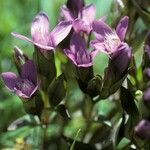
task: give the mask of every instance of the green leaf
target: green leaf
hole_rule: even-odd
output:
[[[138,13],[141,17],[147,26],[150,27],[150,12],[149,12],[145,10],[141,7],[140,6],[137,2],[138,1],[132,0],[132,2]]]
[[[131,145],[131,141],[129,139],[125,138],[123,138],[117,146],[117,150],[128,150],[130,145]]]
[[[52,106],[56,106],[62,101],[65,96],[66,92],[64,82],[64,75],[62,74],[59,76],[55,79],[54,79],[48,88],[48,95],[49,101]]]
[[[123,109],[130,115],[132,115],[132,116],[137,118],[139,115],[139,113],[136,105],[134,99],[133,95],[130,93],[130,91],[122,86],[121,89],[121,93],[120,98]]]
[[[77,133],[73,142],[70,148],[70,150],[74,150],[75,143],[79,134],[81,130],[80,128]]]
[[[38,70],[38,74],[40,75],[41,85],[43,90],[46,91],[47,91],[47,88],[52,81],[56,76],[56,70],[55,63],[54,54],[51,50],[51,52],[46,52],[40,53],[42,52],[38,49],[35,49],[33,57],[35,62],[36,62]]]

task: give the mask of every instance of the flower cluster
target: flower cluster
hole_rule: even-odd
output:
[[[27,41],[31,43],[44,54],[46,52],[52,51],[52,54],[56,49],[58,44],[62,41],[67,37],[70,32],[71,34],[70,45],[63,50],[66,55],[73,63],[77,68],[88,68],[93,66],[93,60],[98,52],[102,52],[107,53],[110,58],[110,61],[112,61],[111,67],[115,66],[116,71],[120,72],[122,74],[128,67],[130,61],[131,55],[131,49],[128,44],[124,42],[128,26],[129,18],[126,16],[121,19],[116,28],[116,30],[112,29],[101,19],[96,22],[95,17],[96,10],[94,5],[84,6],[84,2],[80,0],[77,4],[74,0],[67,2],[67,5],[62,7],[61,9],[64,20],[59,23],[51,32],[49,30],[50,26],[48,17],[45,13],[41,12],[35,17],[32,23],[31,30],[31,34],[32,40],[27,37],[13,32],[12,35],[20,39]],[[34,89],[34,85],[28,81],[22,79],[23,85],[18,87],[23,93],[25,88],[30,89],[28,92],[23,94],[31,94],[26,96],[19,94],[15,93],[22,97],[30,98],[33,94],[38,88],[34,82],[36,88]],[[10,73],[3,73],[2,76],[6,84],[9,89],[15,88],[15,84],[14,87],[10,87],[9,82],[14,82],[14,75],[12,74],[10,78]],[[90,37],[89,33],[94,33],[96,39],[90,42],[90,40],[85,40]],[[32,68],[32,74],[36,74],[36,70]],[[22,68],[30,63],[26,62],[23,62],[26,63],[22,65]],[[26,71],[28,72],[30,71],[30,67],[28,66]],[[92,48],[94,49],[92,51],[88,50]],[[83,36],[85,32],[87,35]],[[22,69],[24,73],[25,69]],[[89,44],[91,47],[89,49]],[[20,78],[22,78],[22,73]],[[73,29],[73,32],[70,30]],[[84,37],[87,36],[87,38]]]
[[[50,119],[45,118],[47,109],[57,111],[58,107],[63,105],[63,112],[67,112],[67,108],[64,104],[69,90],[68,86],[71,78],[73,78],[79,86],[78,86],[88,101],[90,98],[91,109],[98,102],[101,100],[108,99],[114,95],[115,95],[116,91],[120,90],[120,95],[116,94],[121,102],[119,104],[119,108],[121,105],[121,113],[123,114],[120,120],[122,120],[120,130],[126,126],[125,118],[129,115],[129,119],[127,119],[127,123],[133,134],[143,139],[150,140],[150,122],[148,117],[140,117],[138,109],[134,100],[132,85],[137,78],[135,77],[132,68],[136,70],[134,64],[134,57],[130,46],[127,41],[126,35],[130,21],[128,16],[122,17],[115,29],[108,25],[104,19],[95,19],[96,12],[96,8],[93,4],[85,6],[84,0],[68,0],[65,6],[62,6],[61,11],[61,18],[59,23],[50,32],[50,25],[48,16],[43,12],[38,13],[36,17],[33,20],[31,27],[31,38],[13,32],[12,35],[17,38],[32,43],[34,47],[34,51],[33,58],[29,58],[23,51],[16,46],[14,49],[14,60],[18,71],[18,75],[11,72],[5,72],[1,74],[1,76],[7,88],[13,92],[28,104],[34,100],[34,108],[36,113],[39,117],[44,116],[43,121],[41,118],[43,124],[50,124]],[[143,63],[143,77],[148,80],[144,82],[144,87],[138,87],[144,94],[142,103],[149,109],[150,107],[150,87],[147,82],[150,78],[150,34],[148,34],[145,44],[145,49]],[[98,54],[105,53],[109,60],[108,65],[103,74],[104,75],[96,74],[94,71],[94,59]],[[61,74],[57,77],[57,68],[55,64],[56,52],[60,52],[67,61],[66,63],[62,62],[61,65]],[[38,111],[39,104],[36,103],[39,99],[44,103],[40,109],[40,114]],[[71,119],[64,113],[67,120]],[[122,82],[127,81],[127,86]],[[61,45],[66,42],[65,47]],[[73,72],[73,77],[71,76],[71,72]],[[27,112],[33,114],[30,110]],[[89,113],[90,118],[93,115]],[[121,134],[119,130],[117,134]],[[130,102],[133,109],[130,106]]]

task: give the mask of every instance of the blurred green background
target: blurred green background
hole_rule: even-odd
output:
[[[38,12],[43,11],[47,13],[49,17],[52,30],[58,22],[60,15],[60,6],[64,5],[67,0],[0,0],[0,73],[6,71],[16,71],[12,57],[12,52],[15,45],[22,49],[25,53],[31,57],[33,52],[33,46],[29,43],[16,39],[10,35],[12,31],[14,31],[30,37],[30,29],[31,23],[33,19]],[[22,104],[21,100],[7,90],[4,85],[1,79],[0,82],[0,134],[5,133],[10,123],[22,116],[25,115]],[[99,18],[103,16],[106,16],[109,23],[113,25],[116,24],[121,15],[130,13],[130,9],[122,9],[121,4],[117,4],[117,0],[85,0],[86,4],[92,3],[96,5],[97,11],[96,18]],[[141,57],[142,55],[141,46],[143,42],[145,34],[148,30],[149,24],[143,22],[147,16],[141,15],[142,19],[138,16],[136,20],[135,24],[131,25],[130,29],[134,30],[134,34],[131,32],[129,37],[135,38],[135,41],[133,43],[132,39],[127,39],[133,46],[133,51],[137,53],[135,53],[137,64],[140,64]],[[97,56],[94,62],[95,73],[103,74],[103,70],[107,65],[108,57],[102,54]],[[138,38],[134,35],[141,35]],[[134,21],[132,17],[131,22]],[[125,4],[128,2],[125,0]],[[108,105],[106,103],[105,107]],[[105,108],[108,109],[110,108]],[[16,135],[11,135],[14,136]]]

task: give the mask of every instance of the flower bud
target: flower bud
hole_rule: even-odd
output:
[[[141,139],[148,140],[150,139],[150,121],[148,120],[141,120],[135,128],[134,130],[136,135],[138,135]]]
[[[144,92],[144,96],[143,97],[145,106],[149,108],[150,110],[150,88],[149,88]]]
[[[20,73],[21,70],[21,66],[28,60],[29,60],[28,56],[23,53],[21,49],[20,49],[16,46],[15,45],[13,56],[15,64],[19,73]]]

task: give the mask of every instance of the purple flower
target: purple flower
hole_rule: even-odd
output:
[[[91,44],[94,48],[110,55],[111,55],[116,52],[119,51],[120,47],[122,44],[125,45],[124,42],[125,36],[127,31],[129,19],[127,16],[126,16],[121,19],[116,28],[116,30],[112,30],[108,25],[101,20],[97,21],[94,21],[93,26],[93,30],[96,37],[96,40],[92,41]],[[127,43],[126,46],[128,47]]]
[[[22,98],[27,99],[31,98],[36,91],[37,91],[38,87],[37,76],[37,72],[36,67],[32,60],[29,60],[22,66],[21,71],[21,75],[19,76],[18,77],[15,73],[9,72],[2,73],[1,76],[5,83],[5,84],[9,90],[13,91],[18,96]]]
[[[149,31],[146,37],[144,48],[145,52],[150,60],[150,31]]]
[[[65,20],[70,21],[72,22],[74,31],[77,33],[84,32],[88,34],[89,34],[92,29],[92,24],[95,18],[96,10],[95,6],[94,5],[90,5],[83,7],[84,6],[83,4],[83,0],[70,0],[70,1],[68,0],[67,7],[62,7],[61,9],[63,17],[64,15]]]
[[[148,88],[144,93],[144,101],[146,102],[150,102],[150,88]]]
[[[41,12],[35,18],[32,23],[31,30],[31,32],[32,40],[28,38],[27,37],[16,33],[12,33],[12,35],[23,40],[33,43],[36,46],[42,49],[47,50],[51,50],[55,48],[69,33],[72,27],[72,23],[69,21],[64,21],[59,23],[53,30],[54,31],[49,32],[50,25],[49,24],[49,19],[47,15],[45,13]]]
[[[141,120],[135,128],[134,131],[135,129],[135,134],[139,136],[140,138],[145,139],[150,139],[150,121],[148,120]]]
[[[92,60],[94,58],[98,51],[95,50],[90,52],[86,50],[86,44],[83,38],[78,34],[73,34],[72,39],[71,37],[70,47],[70,51],[69,49],[65,49],[64,51],[65,53],[74,64],[78,67],[89,67],[93,65]]]
[[[112,54],[111,57],[113,59],[110,59],[110,67],[112,67],[114,71],[118,74],[122,74],[121,75],[125,73],[126,73],[130,63],[132,55],[132,49],[125,43],[120,43],[122,44],[118,47],[118,51]]]
[[[144,102],[147,108],[148,107],[150,110],[150,86],[144,93],[143,97],[144,101]]]
[[[68,9],[69,9],[72,15],[73,16],[77,18],[78,17],[78,13],[82,10],[85,4],[84,5],[84,0],[67,0],[67,4],[66,4]]]

